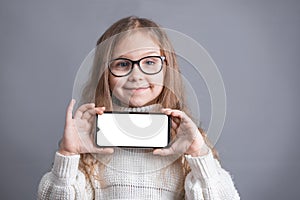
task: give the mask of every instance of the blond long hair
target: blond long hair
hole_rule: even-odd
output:
[[[148,19],[135,17],[136,16],[131,16],[122,19],[116,22],[104,32],[97,42],[95,54],[91,76],[84,89],[81,103],[94,102],[96,106],[105,106],[107,111],[112,109],[112,95],[110,89],[108,79],[109,73],[106,62],[112,59],[112,54],[116,45],[123,38],[132,33],[132,31],[141,31],[150,36],[159,46],[162,55],[166,57],[164,65],[167,65],[164,77],[164,86],[162,91],[158,97],[155,103],[162,105],[163,107],[181,110],[189,114],[188,108],[186,104],[185,93],[182,79],[175,52],[171,43],[164,30],[156,23]],[[79,168],[87,175],[93,174],[94,169],[99,166],[99,162],[90,154],[83,154],[81,157]],[[183,172],[186,176],[190,169],[186,161],[182,155],[181,160]],[[201,133],[208,146],[212,148],[214,156],[217,157],[217,152],[213,149],[208,140],[204,131],[199,127]],[[174,138],[176,133],[173,132],[171,137]]]

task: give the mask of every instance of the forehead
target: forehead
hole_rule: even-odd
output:
[[[156,41],[148,33],[139,31],[137,32],[127,34],[124,36],[122,38],[116,45],[113,52],[113,57],[118,57],[126,55],[136,55],[148,52],[155,52],[159,53],[160,52],[160,48]]]

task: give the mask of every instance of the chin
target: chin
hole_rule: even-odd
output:
[[[132,107],[142,107],[147,105],[147,103],[130,103],[129,106]]]
[[[131,101],[130,103],[129,101],[129,106],[132,107],[141,107],[146,106],[152,104],[152,101],[143,102],[139,101]]]

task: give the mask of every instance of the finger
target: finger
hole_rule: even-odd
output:
[[[170,116],[175,117],[182,118],[184,114],[185,113],[179,110],[175,110],[168,108],[163,108],[162,110],[161,108],[161,112],[162,112],[167,115],[172,115]]]
[[[89,122],[94,122],[96,113],[98,115],[102,115],[104,113],[105,107],[96,107],[98,108],[91,109],[85,112],[83,115],[82,119],[86,119]]]
[[[172,146],[170,148],[160,149],[155,149],[153,152],[154,155],[166,156],[175,154],[175,152]]]
[[[92,126],[90,127],[94,127],[96,120],[95,116],[92,117],[86,120],[88,121],[88,123]]]
[[[75,99],[72,99],[69,104],[67,108],[66,117],[66,122],[72,119],[72,113],[74,106],[74,105],[76,101]]]
[[[181,112],[183,111],[175,109],[167,108],[163,108],[162,107],[161,112]]]
[[[89,109],[85,111],[82,115],[81,119],[85,119],[88,120],[92,118],[96,115],[96,112],[94,108],[90,109]]]
[[[172,123],[171,127],[176,133],[176,131],[178,128],[180,126],[174,123]]]
[[[91,109],[95,107],[95,104],[93,103],[89,103],[91,104],[84,104],[79,107],[75,113],[75,114],[74,118],[76,119],[80,119],[85,111],[89,109]]]
[[[177,119],[172,117],[171,120],[172,118],[171,128],[175,130],[177,129],[180,123],[180,119]],[[168,108],[162,108],[161,111],[163,114],[170,115],[172,113],[172,109]]]
[[[177,117],[172,117],[172,122],[178,125],[181,123],[181,119]]]
[[[175,110],[167,108],[164,108],[160,110],[162,111],[162,112],[166,114],[171,116],[173,121],[179,125],[182,122],[186,122],[188,123],[193,121],[187,116],[185,112],[179,110]]]
[[[174,118],[175,121],[177,119],[175,118],[180,119],[180,123],[184,122],[188,123],[193,121],[191,119],[188,115],[187,116],[185,112],[178,110],[173,110],[171,114],[172,118]]]
[[[169,148],[161,149],[157,149],[153,151],[153,154],[158,155],[165,156],[177,154],[181,154],[185,152],[189,147],[191,144],[191,142],[186,140],[182,138],[179,138],[174,141]]]
[[[171,114],[169,114],[173,117],[176,117],[182,119],[184,116],[182,111],[176,110],[172,110]]]
[[[172,111],[172,109],[168,108],[163,108],[162,107],[161,112],[167,115],[170,115]]]
[[[97,107],[95,108],[96,114],[100,115],[103,114],[104,110],[105,112],[105,107]]]

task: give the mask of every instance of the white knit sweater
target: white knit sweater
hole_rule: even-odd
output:
[[[222,169],[218,161],[214,159],[211,151],[206,156],[197,157],[185,156],[191,168],[191,172],[184,178],[182,171],[182,166],[175,156],[170,156],[164,157],[153,155],[151,151],[144,149],[127,149],[115,148],[113,155],[95,155],[95,157],[103,165],[94,173],[99,173],[102,181],[97,180],[93,177],[86,177],[78,168],[80,155],[66,156],[56,153],[52,170],[44,175],[40,182],[38,190],[38,199],[76,199],[80,200],[89,199],[109,199],[146,199],[161,199],[166,200],[185,199],[189,200],[193,199],[206,200],[233,200],[240,199],[237,191],[228,172]]]

